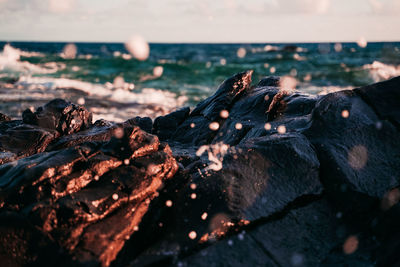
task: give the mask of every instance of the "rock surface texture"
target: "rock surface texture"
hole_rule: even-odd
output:
[[[0,114],[0,261],[2,266],[288,266],[400,266],[400,77],[382,83],[321,96],[310,96],[280,88],[279,77],[266,77],[255,86],[251,85],[252,70],[237,74],[223,82],[212,97],[200,102],[192,111],[186,107],[154,120],[137,117],[120,124],[101,120],[92,123],[91,114],[83,107],[57,99],[34,111],[25,111],[21,120],[10,120],[6,115]]]

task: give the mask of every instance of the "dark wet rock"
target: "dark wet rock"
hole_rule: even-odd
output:
[[[46,148],[59,134],[58,132],[41,128],[37,126],[25,124],[19,124],[4,131],[0,136],[0,164],[14,160],[20,158],[43,152]]]
[[[154,124],[153,133],[157,135],[161,140],[165,140],[170,138],[172,134],[176,131],[177,127],[188,117],[190,112],[190,108],[189,107],[186,107],[179,109],[165,116],[157,117],[154,122]]]
[[[220,112],[229,108],[239,96],[249,88],[251,84],[251,78],[253,71],[247,71],[235,75],[228,79],[223,82],[219,87],[214,95],[199,103],[190,115],[195,116],[200,114],[212,121],[217,120],[220,116]]]
[[[167,144],[159,144],[158,138],[144,132],[138,127],[125,124],[120,137],[113,136],[104,141],[100,140],[72,145],[68,148],[38,154],[15,161],[3,164],[0,168],[0,215],[6,216],[7,212],[13,212],[23,217],[30,228],[38,228],[44,236],[49,236],[64,252],[69,260],[85,265],[108,265],[113,261],[125,242],[135,231],[147,209],[151,200],[157,196],[157,191],[162,185],[164,180],[171,178],[177,170],[178,166]],[[4,258],[10,262],[14,260],[23,262],[15,266],[44,261],[49,264],[45,259],[46,255],[26,251],[26,258],[20,259],[18,254],[10,254]],[[2,248],[1,254],[10,252],[32,240],[20,238],[15,245]],[[1,231],[5,236],[9,230],[10,234],[15,230],[9,229]]]
[[[400,77],[396,77],[388,81],[375,84],[355,89],[354,91],[370,106],[382,120],[388,120],[395,124],[399,129],[400,125],[400,92],[399,87]],[[383,93],[381,88],[385,88],[385,91],[389,91],[391,93]]]
[[[266,86],[277,87],[279,86],[280,78],[279,76],[267,76],[269,77],[262,78],[257,85],[257,87],[264,87]]]
[[[151,119],[152,118],[146,117],[141,117],[137,116],[137,117],[127,120],[126,123],[128,123],[132,125],[138,126],[143,130],[149,133],[153,132],[152,131],[153,123]]]
[[[311,142],[316,147],[321,165],[321,177],[328,192],[350,212],[368,212],[375,205],[376,199],[382,199],[387,192],[400,184],[400,163],[399,159],[400,153],[400,138],[399,131],[387,120],[381,120],[371,107],[354,91],[342,91],[322,97],[317,103],[313,113],[312,123],[309,128],[304,132]],[[362,205],[359,201],[363,200]]]
[[[35,113],[28,109],[22,114],[22,121],[6,121],[0,124],[0,164],[45,151],[47,147],[50,143],[61,135],[67,135],[85,129],[91,125],[92,115],[84,107],[78,106],[61,99],[56,99],[51,101],[42,107],[39,107]]]
[[[74,265],[74,262],[64,253],[60,247],[39,230],[32,225],[26,217],[14,212],[2,212],[0,215],[0,258],[2,266],[56,266],[54,265],[63,266]]]
[[[4,114],[0,113],[0,122],[9,121],[12,119],[8,116]]]
[[[214,95],[199,103],[184,122],[179,125],[170,139],[183,143],[190,143],[196,145],[200,145],[210,143],[215,136],[216,131],[210,128],[210,123],[216,123],[219,125],[225,120],[220,115],[221,111],[230,109],[233,104],[239,99],[240,95],[250,88],[252,71],[248,71],[237,74],[226,80],[221,84]]]
[[[54,141],[48,146],[46,150],[49,151],[56,150],[73,146],[87,142],[98,141],[106,141],[110,139],[115,136],[122,136],[124,133],[124,129],[134,127],[139,128],[147,132],[151,132],[152,122],[150,118],[145,118],[137,117],[127,121],[123,123],[116,123],[103,120],[99,120],[94,123],[89,129],[83,130],[73,134],[62,136]]]
[[[5,120],[7,121],[0,122],[0,134],[4,134],[5,131],[13,127],[20,125],[22,122],[22,120],[9,120],[11,121]]]
[[[122,130],[123,124],[110,122],[103,120],[99,120],[94,123],[93,127],[70,135],[66,135],[59,138],[55,140],[47,147],[47,151],[57,150],[70,147],[87,142],[98,141],[106,141],[111,139],[114,135]]]
[[[176,232],[172,234],[174,240],[185,240],[191,231],[196,231],[197,239],[204,243],[211,242],[229,229],[229,225],[240,225],[259,220],[280,211],[299,198],[306,196],[316,196],[322,194],[322,186],[319,181],[318,172],[319,163],[315,154],[307,140],[302,135],[288,134],[283,137],[274,135],[250,140],[245,144],[231,148],[221,160],[221,170],[216,162],[206,167],[196,166],[191,168],[193,173],[187,184],[179,193],[174,206],[176,217]],[[223,148],[213,147],[214,151]],[[207,213],[207,217],[203,219],[202,215]],[[251,162],[250,167],[246,162]],[[188,244],[189,249],[192,244]]]
[[[315,199],[299,200],[299,206],[294,206],[280,213],[275,216],[267,217],[249,227],[246,227],[234,235],[228,236],[222,241],[199,252],[193,255],[180,260],[182,266],[301,266],[319,266],[324,258],[328,255],[335,245],[342,243],[342,240],[334,233],[339,224],[334,213],[326,200]]]
[[[285,45],[281,50],[281,51],[290,52],[295,52],[297,51],[299,47],[295,45]]]
[[[42,128],[53,130],[57,130],[61,134],[70,134],[87,128],[91,125],[92,121],[92,114],[85,109],[84,107],[73,104],[62,99],[56,99],[51,101],[42,107],[38,108],[34,113],[29,109],[25,110],[22,114],[23,122],[27,124],[36,125]]]
[[[377,261],[378,239],[370,234],[371,228],[377,228],[386,233],[397,233],[392,227],[374,226],[376,218],[386,215],[387,211],[381,209],[380,202],[391,189],[399,185],[399,174],[400,138],[395,122],[389,115],[398,111],[397,102],[390,100],[386,106],[380,102],[380,107],[387,111],[379,113],[361,92],[369,92],[367,88],[335,93],[322,97],[312,97],[297,93],[280,95],[279,84],[272,78],[256,87],[248,88],[232,101],[216,110],[228,110],[229,118],[214,118],[219,124],[218,130],[210,131],[206,128],[212,121],[200,111],[215,109],[210,99],[199,104],[168,141],[178,156],[184,154],[184,144],[195,147],[204,154],[186,158],[185,169],[189,176],[188,182],[180,189],[174,199],[173,213],[167,214],[176,218],[160,240],[142,253],[132,264],[168,263],[172,264],[203,265],[245,265],[245,255],[251,251],[262,251],[249,258],[249,263],[269,262],[271,266],[314,266],[335,264],[361,266],[374,265]],[[306,207],[307,218],[295,218],[292,224],[285,225],[287,213],[306,199],[322,199],[324,204],[316,207],[311,204]],[[244,228],[255,238],[232,250],[227,242],[232,235],[237,240]],[[375,90],[386,91],[389,96],[393,90],[400,90],[400,84],[397,79],[371,86]],[[257,232],[271,218],[276,217],[275,228]],[[306,228],[313,225],[312,220],[329,227],[318,226],[313,235]],[[345,251],[347,239],[356,241],[353,250]],[[300,220],[306,220],[305,224],[292,232]],[[190,241],[189,234],[192,230],[197,233],[195,239]],[[395,254],[390,252],[391,264],[397,261]],[[347,119],[342,116],[343,110],[350,111]],[[229,147],[225,152],[220,152],[223,144]],[[321,215],[331,214],[324,221]],[[271,232],[276,233],[277,240],[271,236]],[[303,231],[308,232],[304,236],[298,235]],[[285,245],[283,240],[293,241]],[[201,219],[205,212],[208,218]],[[214,242],[222,238],[222,243]],[[287,181],[283,177],[291,177]]]
[[[91,116],[84,108],[58,99],[33,112],[25,111],[22,121],[4,121],[0,123],[0,241],[0,260],[11,266],[39,265],[126,266],[397,266],[399,262],[400,178],[400,163],[399,106],[400,78],[360,88],[316,97],[297,92],[289,93],[280,89],[279,77],[266,77],[255,86],[251,86],[251,70],[234,75],[225,81],[211,97],[199,103],[193,110],[183,108],[165,116],[156,118],[153,124],[150,118],[135,117],[121,124],[100,120],[91,125]]]
[[[40,127],[26,124],[21,124],[5,131],[0,137],[0,142],[2,149],[12,152],[16,154],[23,154],[30,155],[38,153],[43,152],[49,143],[59,135],[56,131],[49,131]]]

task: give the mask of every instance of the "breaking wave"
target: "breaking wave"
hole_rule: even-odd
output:
[[[17,49],[8,44],[6,44],[3,49],[3,50],[0,54],[0,71],[10,71],[22,73],[39,74],[47,74],[56,73],[59,69],[57,65],[53,66],[49,65],[48,67],[43,67],[30,63],[26,61],[20,61],[21,57],[43,57],[44,54],[36,52],[28,52]]]
[[[398,76],[400,76],[400,65],[396,66],[397,65],[389,65],[378,61],[375,61],[371,64],[367,64],[363,66],[363,69],[368,70],[371,78],[376,82],[377,82],[389,79]]]

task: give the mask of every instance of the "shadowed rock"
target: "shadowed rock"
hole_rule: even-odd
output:
[[[0,113],[0,122],[9,121],[12,119],[8,116],[4,114]]]
[[[89,127],[92,122],[92,114],[90,113],[84,108],[80,106],[77,106],[62,99],[55,99],[46,104],[45,106],[38,108],[34,114],[30,109],[25,110],[22,115],[23,122],[27,124],[36,125],[42,128],[53,130],[57,130],[61,135],[66,134],[70,134]]]
[[[214,122],[221,125],[225,119],[220,117],[220,112],[224,110],[229,110],[233,103],[239,99],[240,95],[250,88],[252,71],[248,71],[237,74],[226,80],[221,84],[214,95],[199,103],[194,110],[190,113],[189,117],[180,124],[170,138],[181,143],[191,143],[195,145],[210,143],[215,136],[216,131],[210,128],[210,124]]]
[[[92,115],[84,107],[78,106],[61,99],[56,99],[51,101],[43,107],[39,107],[35,113],[28,109],[23,112],[22,121],[10,121],[7,123],[2,123],[2,127],[0,127],[0,164],[45,151],[48,145],[55,139],[61,135],[67,135],[84,129],[90,126],[92,122]]]

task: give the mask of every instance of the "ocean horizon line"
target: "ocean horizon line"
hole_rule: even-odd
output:
[[[261,44],[259,45],[266,44],[278,44],[282,45],[299,44],[333,44],[337,43],[346,44],[353,44],[358,42],[356,41],[312,41],[304,42],[298,41],[300,42],[148,42],[149,44],[153,44],[160,45],[158,44],[173,45],[232,45],[247,45],[254,44],[254,45]],[[64,44],[70,43],[81,44],[123,44],[126,42],[94,41],[36,41],[22,40],[24,41],[18,40],[0,40],[0,43],[42,43],[47,44],[45,43]],[[368,43],[376,44],[385,43],[400,43],[400,38],[399,40],[387,41],[368,41]]]

